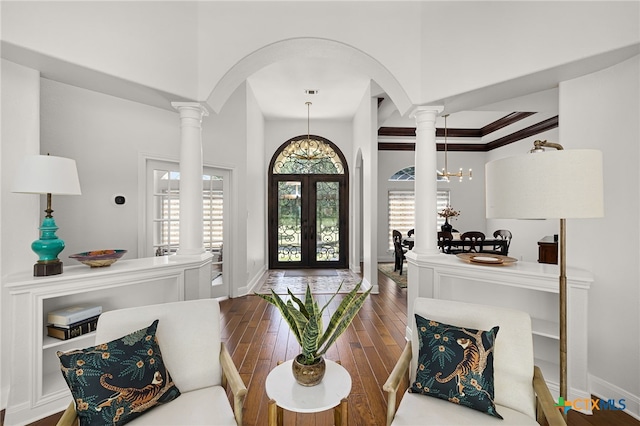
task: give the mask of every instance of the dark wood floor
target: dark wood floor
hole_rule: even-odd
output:
[[[406,315],[406,290],[400,288],[383,274],[378,274],[380,294],[370,296],[350,328],[343,335],[326,355],[328,359],[339,360],[351,375],[353,382],[349,400],[349,425],[383,425],[386,414],[386,396],[382,390],[382,385],[392,369],[404,346]],[[221,302],[223,340],[227,345],[248,389],[244,415],[245,425],[266,425],[268,399],[263,388],[267,374],[279,361],[293,358],[299,351],[299,346],[276,309],[256,296],[246,296]],[[596,426],[601,425],[640,426],[639,422],[623,412],[603,411],[588,416],[572,411],[569,415],[569,425],[574,426]],[[307,425],[324,426],[333,424],[331,412],[315,414],[298,414],[285,412],[284,425]],[[61,415],[57,414],[36,422],[31,426],[53,426]],[[334,309],[339,302],[339,295],[332,303]],[[329,296],[318,296],[325,302]]]

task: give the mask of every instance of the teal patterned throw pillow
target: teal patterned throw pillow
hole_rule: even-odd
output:
[[[149,327],[134,332],[119,339],[82,350],[73,350],[65,353],[57,352],[61,365],[61,371],[72,393],[81,425],[123,425],[154,406],[171,401],[179,396],[180,392],[173,382],[163,362],[161,353],[156,337],[157,319]]]
[[[415,314],[419,344],[419,355],[417,366],[416,380],[410,388],[410,392],[433,396],[475,409],[496,417],[502,419],[496,410],[494,402],[493,351],[495,340],[499,327],[494,327],[489,331],[484,331],[450,325],[426,319]]]

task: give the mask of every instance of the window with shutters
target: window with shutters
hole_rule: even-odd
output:
[[[413,190],[390,190],[388,196],[388,220],[389,224],[388,235],[388,240],[389,250],[393,251],[393,245],[392,232],[394,229],[400,231],[404,237],[409,231],[415,227],[415,220],[414,216],[415,206],[415,195]],[[449,190],[437,190],[437,196],[436,211],[440,211],[449,205],[450,198],[450,194]],[[437,229],[439,230],[445,219],[437,215]]]
[[[180,229],[179,225],[180,213],[180,176],[178,164],[167,163],[154,165],[153,174],[153,250],[156,257],[175,253],[179,247]],[[202,194],[203,210],[203,241],[205,250],[221,255],[223,240],[224,223],[223,218],[224,195],[223,186],[223,177],[216,175],[213,171],[205,169],[203,176],[203,190]]]

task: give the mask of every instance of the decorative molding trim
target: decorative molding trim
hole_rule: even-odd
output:
[[[253,278],[249,280],[246,286],[240,287],[238,288],[237,293],[232,296],[234,297],[241,297],[246,296],[252,294],[259,289],[259,284],[265,279],[268,269],[266,265],[262,265],[259,271],[255,274]]]
[[[483,136],[480,129],[451,128],[447,128],[447,138],[480,138]],[[436,128],[436,137],[445,137],[445,128]]]
[[[513,133],[486,144],[486,151],[489,151],[535,135],[551,129],[557,128],[559,123],[558,116],[555,116],[543,121]]]
[[[558,127],[559,123],[558,115],[505,136],[488,143],[471,143],[447,144],[447,151],[468,152],[486,152],[518,141],[552,129]],[[479,138],[519,121],[534,114],[531,112],[514,112],[479,129],[447,129],[447,137],[461,138],[470,137]],[[378,132],[378,136],[415,137],[415,128],[403,127],[381,127]],[[415,151],[415,142],[379,142],[378,147],[378,151]],[[436,137],[444,137],[444,129],[436,128]],[[444,151],[444,144],[437,143],[437,151]]]
[[[397,136],[404,137],[411,136],[416,137],[416,132],[415,134],[416,128],[414,127],[380,127],[378,130],[378,136]]]
[[[455,144],[447,143],[447,152],[487,152],[486,144],[458,143]],[[444,151],[444,144],[437,143],[437,151]]]
[[[488,124],[481,129],[482,136],[489,134],[507,126],[515,123],[536,113],[534,112],[514,112],[492,123]]]
[[[378,145],[378,151],[415,151],[415,142],[398,143],[388,142],[390,143],[380,142]]]
[[[625,399],[626,407],[623,411],[638,420],[640,420],[640,397],[636,396],[621,388],[602,379],[591,374],[588,374],[588,382],[590,394],[602,399],[613,399],[617,401],[621,399]]]

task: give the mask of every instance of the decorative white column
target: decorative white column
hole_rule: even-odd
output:
[[[436,177],[437,161],[436,129],[435,124],[437,115],[445,109],[441,106],[419,106],[412,114],[416,119],[415,168],[415,180],[414,184],[415,200],[415,228],[413,253],[418,257],[438,254],[436,222],[437,184]]]
[[[202,198],[203,184],[202,180],[203,172],[201,129],[202,117],[209,114],[207,109],[198,102],[172,102],[171,105],[179,111],[181,123],[180,172],[180,230],[178,255],[196,255],[204,252],[203,235],[203,203]]]

